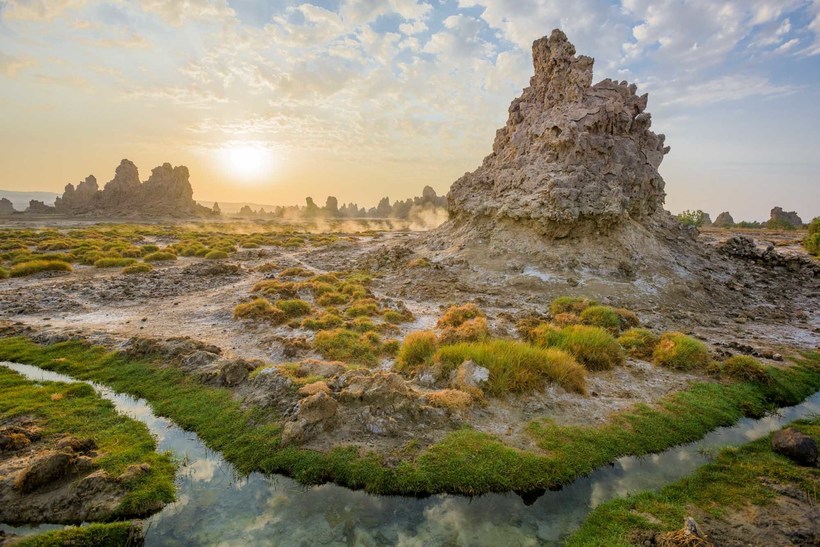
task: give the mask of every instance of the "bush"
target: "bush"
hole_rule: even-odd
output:
[[[478,316],[465,321],[458,326],[454,327],[449,326],[443,329],[440,338],[442,344],[451,344],[461,342],[477,342],[482,341],[489,337],[489,330],[486,318]]]
[[[288,318],[299,317],[309,314],[311,311],[311,305],[306,301],[299,299],[288,299],[284,300],[280,300],[275,303],[275,306],[281,310]]]
[[[696,370],[704,370],[708,367],[710,360],[708,348],[701,342],[680,332],[667,332],[662,335],[656,348],[653,353],[653,362],[658,365],[677,370],[687,371]]]
[[[586,308],[580,315],[581,322],[586,325],[603,328],[616,335],[621,329],[621,320],[618,314],[609,306],[597,305],[593,305]]]
[[[752,357],[744,355],[735,355],[725,360],[720,367],[721,374],[736,379],[756,383],[766,384],[770,383],[772,378],[761,363]]]
[[[535,343],[543,347],[555,347],[566,351],[572,355],[589,370],[607,370],[624,363],[625,359],[623,350],[611,334],[602,328],[582,325],[575,325],[559,329],[551,326],[539,327],[533,332]]]
[[[803,244],[809,254],[816,256],[820,256],[820,217],[815,217],[808,225],[808,233],[805,239],[803,240]]]
[[[158,251],[146,255],[144,258],[144,262],[168,261],[177,260],[177,256],[173,253],[169,251]]]
[[[431,331],[416,331],[408,334],[405,338],[399,350],[395,366],[396,369],[402,372],[413,373],[421,365],[429,361],[438,349],[438,341],[435,333]]]
[[[135,258],[100,258],[94,262],[94,268],[105,268],[126,267],[131,265],[137,262]]]
[[[444,314],[437,323],[437,328],[458,327],[468,320],[480,317],[485,317],[485,315],[475,304],[470,303],[460,306],[452,306],[446,310]]]
[[[676,216],[678,221],[687,226],[701,227],[704,223],[707,215],[701,210],[686,210]]]
[[[553,316],[563,313],[570,313],[579,314],[591,305],[597,305],[597,302],[584,297],[577,297],[563,296],[557,298],[550,303],[549,310]]]
[[[224,251],[220,250],[211,250],[204,255],[204,258],[208,260],[217,260],[224,259],[228,258],[228,253]]]
[[[283,322],[286,318],[286,313],[266,299],[260,297],[248,302],[237,305],[234,309],[233,315],[234,319],[248,319],[260,321],[268,321],[275,324]]]
[[[131,265],[124,268],[122,273],[129,274],[146,273],[151,271],[154,269],[150,264],[142,262],[143,263],[135,263]]]
[[[572,392],[585,393],[586,371],[568,354],[561,350],[550,348],[537,348],[523,342],[508,340],[492,340],[478,343],[466,343],[441,347],[433,357],[433,361],[440,364],[445,377],[467,359],[491,371],[486,391],[496,396],[508,393],[520,393],[542,389],[547,382],[553,382]]]
[[[9,272],[11,277],[17,277],[26,276],[45,271],[57,271],[72,272],[72,267],[68,262],[53,260],[32,260],[14,265]]]
[[[641,359],[650,359],[660,339],[656,334],[649,330],[644,328],[632,328],[623,333],[617,340],[620,345],[626,350],[627,354],[633,357]]]
[[[378,363],[378,359],[382,349],[380,339],[376,333],[371,332],[362,334],[343,328],[321,331],[316,334],[314,340],[314,347],[325,359],[341,361],[372,366]]]

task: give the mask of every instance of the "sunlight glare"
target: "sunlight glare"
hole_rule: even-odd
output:
[[[251,143],[233,143],[226,145],[219,150],[220,158],[224,168],[232,177],[247,182],[261,182],[270,176],[273,166],[273,159],[271,151],[266,147]]]

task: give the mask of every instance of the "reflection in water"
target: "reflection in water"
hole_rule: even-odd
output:
[[[607,500],[641,490],[655,489],[687,475],[708,460],[703,449],[742,444],[764,435],[797,418],[820,411],[820,392],[801,404],[760,420],[743,419],[733,427],[716,429],[697,442],[645,457],[625,457],[558,491],[549,491],[528,506],[515,494],[492,494],[473,498],[439,495],[422,499],[393,496],[374,496],[333,485],[305,487],[283,476],[266,476],[256,473],[242,479],[220,455],[208,449],[195,434],[181,429],[167,419],[154,415],[146,401],[117,393],[92,383],[102,396],[112,401],[121,412],[145,423],[158,440],[159,450],[170,450],[184,463],[177,474],[177,500],[147,521],[146,545],[332,545],[345,544],[368,545],[529,545],[556,543],[578,526],[591,509]],[[69,377],[26,365],[1,363],[33,379],[72,381]]]

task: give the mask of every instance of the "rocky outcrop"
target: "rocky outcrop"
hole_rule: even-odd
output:
[[[646,111],[648,95],[636,95],[636,85],[607,79],[592,86],[593,59],[586,56],[576,56],[574,47],[562,31],[555,29],[550,36],[534,41],[533,60],[535,72],[523,94],[511,103],[507,125],[497,131],[492,152],[478,169],[454,182],[448,195],[450,215],[456,219],[475,217],[505,218],[517,221],[535,221],[544,235],[564,237],[581,224],[592,224],[598,230],[604,230],[626,219],[644,220],[661,210],[665,195],[664,182],[657,170],[669,148],[664,143],[665,136],[650,131],[651,117]]]
[[[735,224],[734,220],[729,212],[725,211],[720,213],[717,217],[713,223],[713,227],[721,227],[719,228],[727,227],[731,227]]]
[[[768,222],[770,227],[787,227],[800,228],[803,224],[802,220],[795,211],[786,212],[780,207],[774,207],[770,212],[770,219]]]
[[[43,201],[35,200],[30,200],[28,208],[26,210],[27,213],[36,214],[50,214],[56,212],[55,207],[50,206],[46,205]]]
[[[92,174],[75,187],[71,184],[66,185],[63,196],[57,199],[55,206],[59,213],[70,215],[111,216],[164,216],[177,217],[210,216],[215,214],[214,210],[198,205],[192,198],[193,192],[189,179],[189,170],[184,166],[175,167],[167,163],[153,169],[148,181],[140,182],[137,165],[124,158],[116,169],[114,178],[106,184],[102,190],[98,189],[96,178]]]
[[[752,239],[743,235],[735,235],[717,246],[718,250],[721,254],[740,259],[744,259],[775,270],[786,271],[798,274],[806,279],[820,278],[820,265],[811,259],[801,255],[790,256],[776,252],[774,245],[769,244],[765,249],[758,248]]]
[[[7,215],[14,214],[15,210],[11,201],[6,198],[2,198],[0,201],[0,215]]]

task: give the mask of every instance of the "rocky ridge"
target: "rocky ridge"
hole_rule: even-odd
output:
[[[116,169],[114,178],[100,190],[96,179],[92,174],[77,185],[67,184],[63,196],[56,199],[55,208],[58,213],[72,215],[105,216],[168,216],[175,217],[208,216],[215,215],[211,209],[198,205],[192,198],[193,192],[189,179],[189,172],[186,166],[173,167],[169,162],[153,169],[149,178],[144,182],[140,181],[137,165],[124,158]]]

